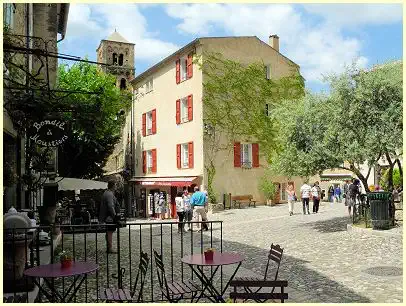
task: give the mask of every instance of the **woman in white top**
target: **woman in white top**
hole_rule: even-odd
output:
[[[289,215],[291,216],[293,215],[294,203],[296,201],[296,197],[293,184],[289,184],[287,188],[288,202],[289,211]]]
[[[177,197],[175,199],[177,215],[178,215],[178,233],[180,233],[183,231],[184,225],[183,221],[184,221],[185,212],[185,208],[184,201],[182,196],[182,192],[178,192],[177,195]]]

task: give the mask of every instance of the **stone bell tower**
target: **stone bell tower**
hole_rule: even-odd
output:
[[[130,89],[130,81],[134,76],[135,72],[134,57],[134,48],[135,44],[129,42],[124,38],[115,30],[108,38],[101,41],[99,46],[96,51],[97,53],[97,62],[105,63],[112,66],[101,66],[102,70],[116,76],[116,86],[122,89]]]

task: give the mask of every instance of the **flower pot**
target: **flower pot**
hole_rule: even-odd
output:
[[[204,254],[205,260],[208,261],[212,261],[213,259],[214,252],[212,251],[205,251]]]
[[[72,260],[70,259],[66,259],[61,261],[61,265],[62,269],[66,269],[71,267],[72,265]]]

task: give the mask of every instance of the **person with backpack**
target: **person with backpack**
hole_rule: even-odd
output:
[[[206,221],[207,221],[207,218],[206,211],[205,207],[207,203],[207,198],[206,194],[200,191],[198,186],[194,186],[194,193],[191,198],[190,202],[193,207],[193,215],[196,222],[199,218],[199,214],[201,217],[202,221]],[[208,227],[206,223],[202,222],[201,225],[202,225],[199,231],[203,230],[208,231]]]
[[[346,197],[346,204],[344,204],[348,207],[348,211],[350,218],[351,216],[351,207],[355,207],[357,198],[360,194],[359,187],[359,180],[357,179],[353,179],[353,182],[349,187],[348,193]]]
[[[192,231],[191,225],[190,221],[191,222],[193,218],[193,211],[192,206],[190,202],[191,198],[189,194],[187,189],[185,189],[183,194],[184,206],[185,215],[184,218],[186,223],[187,221],[188,229],[186,230],[184,231]]]
[[[309,184],[308,186],[308,181],[305,181],[301,188],[301,197],[303,205],[303,214],[306,214],[306,210],[308,215],[309,213],[310,215],[309,207],[309,203],[311,191],[311,188]]]
[[[178,192],[176,197],[175,198],[176,208],[178,219],[178,233],[181,233],[183,230],[184,232],[184,224],[185,210],[184,201],[182,196],[182,192]]]
[[[316,181],[313,186],[311,190],[312,197],[313,201],[313,213],[318,213],[320,200],[321,198],[321,190],[319,186],[319,183],[320,182]]]

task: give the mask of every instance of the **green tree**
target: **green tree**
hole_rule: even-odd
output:
[[[115,86],[116,78],[103,72],[96,66],[85,62],[76,63],[70,67],[66,65],[60,65],[58,71],[58,89],[71,91],[102,92],[98,94],[92,94],[74,93],[65,98],[63,103],[78,111],[64,112],[63,116],[66,121],[70,123],[70,132],[68,140],[59,148],[59,169],[60,175],[82,178],[94,178],[103,174],[103,168],[108,158],[121,136],[122,129],[125,122],[124,116],[119,116],[123,111],[128,110],[131,104],[131,93],[127,91],[121,91]]]
[[[331,88],[331,94],[327,96],[307,93],[305,97],[293,103],[285,102],[275,112],[280,131],[277,138],[280,144],[280,149],[271,158],[273,170],[284,174],[310,176],[332,168],[340,168],[352,171],[362,182],[368,190],[367,180],[373,167],[382,156],[390,163],[390,173],[402,154],[402,62],[391,62],[366,71],[358,70],[350,66],[344,73],[327,77]],[[369,168],[366,176],[361,172],[361,168],[365,162]],[[390,190],[393,186],[392,175],[388,175],[388,184]]]
[[[208,187],[209,194],[213,194],[212,183],[216,172],[215,163],[219,151],[233,150],[233,144],[234,140],[245,141],[254,141],[260,144],[260,153],[266,155],[275,149],[277,145],[274,140],[278,132],[275,126],[273,116],[269,116],[277,104],[283,99],[294,99],[303,94],[304,86],[304,81],[298,72],[298,68],[292,64],[292,75],[275,80],[266,78],[266,68],[263,62],[255,62],[244,64],[228,59],[218,53],[206,53],[194,61],[199,64],[203,72],[203,120],[205,128],[205,169],[208,179]]]

